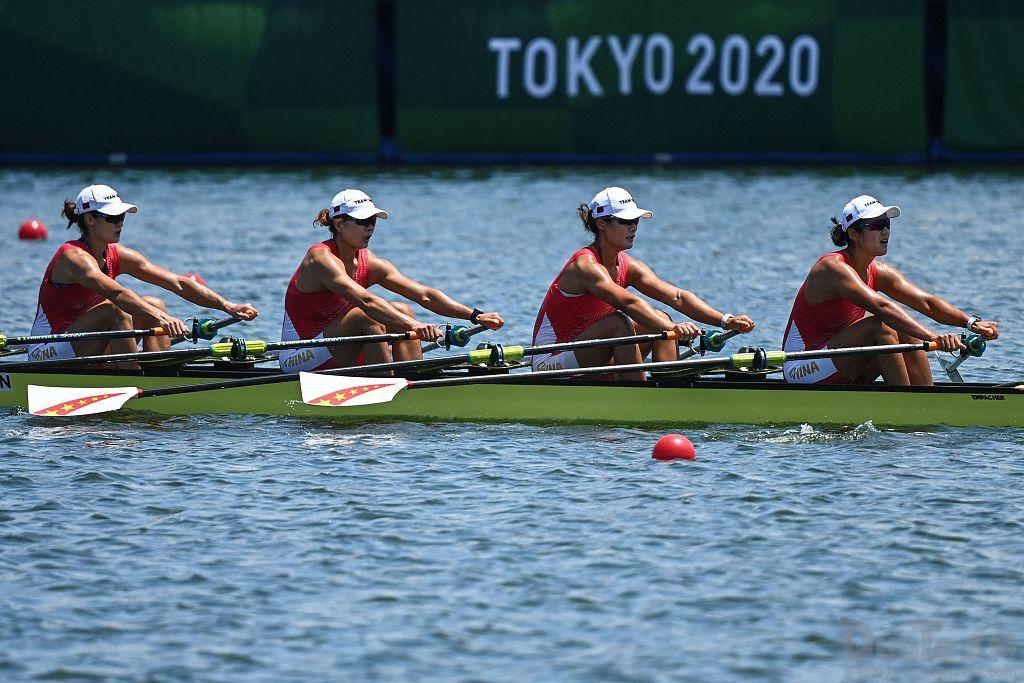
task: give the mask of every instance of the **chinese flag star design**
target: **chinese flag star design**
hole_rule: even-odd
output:
[[[353,387],[339,392],[335,391],[308,402],[318,405],[331,406],[338,406],[343,405],[353,398],[374,390],[392,386],[391,384],[370,384]]]
[[[47,416],[62,416],[72,414],[83,407],[122,394],[116,393],[108,393],[84,397],[70,401],[57,404],[53,406],[37,411],[37,414]]]

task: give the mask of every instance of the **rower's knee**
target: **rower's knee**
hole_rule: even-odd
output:
[[[167,312],[167,306],[161,298],[154,296],[143,296],[143,300],[149,304],[161,310],[162,311]]]
[[[399,301],[397,302],[389,302],[391,306],[407,316],[413,317],[413,312],[411,307],[408,303]]]
[[[634,323],[621,313],[616,313],[605,318],[605,322],[608,326],[606,331],[609,336],[630,336],[636,333]]]
[[[879,326],[877,334],[877,343],[882,345],[895,344],[899,343],[900,337],[899,333],[893,328],[883,323],[879,322]]]
[[[374,335],[385,333],[385,326],[369,317],[366,313],[361,310],[357,310],[352,313],[353,318],[352,322],[358,331],[363,334]]]
[[[105,314],[110,322],[113,324],[124,323],[131,323],[132,316],[111,302],[105,302],[100,305],[106,308]]]
[[[625,330],[620,332],[621,335],[646,334],[659,332],[666,327],[671,327],[671,316],[666,312],[659,309],[655,309],[655,313],[665,322],[665,326],[657,329],[653,329],[635,322],[630,324]]]

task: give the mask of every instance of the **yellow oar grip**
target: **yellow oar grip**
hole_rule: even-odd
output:
[[[7,342],[7,336],[2,334],[0,334],[0,350],[6,348]]]
[[[265,353],[267,349],[267,342],[262,340],[246,341],[246,349],[249,354],[260,355]]]
[[[162,326],[152,328],[152,334],[155,336],[166,336],[170,333]]]
[[[413,340],[419,340],[420,338],[419,334],[415,331],[408,331],[407,334],[408,339]]]
[[[730,358],[730,366],[737,368],[750,368],[754,366],[755,353],[739,353],[733,354]],[[767,364],[777,366],[785,362],[787,354],[783,351],[767,351],[764,355]]]
[[[236,343],[230,342],[219,342],[209,345],[210,353],[213,357],[231,357],[233,352],[236,347]],[[266,352],[267,342],[263,340],[240,340],[244,347],[239,346],[240,351],[243,347],[246,355],[259,355]]]
[[[470,351],[467,355],[468,361],[472,364],[487,364],[491,362],[494,353],[494,349],[487,348]],[[506,346],[502,348],[504,361],[515,361],[523,358],[525,349],[523,346]]]

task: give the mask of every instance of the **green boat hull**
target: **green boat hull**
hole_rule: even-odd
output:
[[[131,400],[123,409],[170,415],[222,414],[257,414],[323,418],[339,421],[429,421],[512,422],[538,424],[668,425],[698,423],[855,425],[869,421],[878,426],[913,427],[930,425],[1024,427],[1024,385],[1006,386],[967,384],[917,388],[888,387],[880,385],[857,387],[821,387],[785,384],[776,380],[702,380],[696,381],[662,380],[639,384],[568,381],[462,385],[401,391],[391,403],[341,408],[303,405],[297,381]],[[243,377],[237,372],[182,372],[165,376],[135,373],[5,372],[0,367],[0,408],[27,409],[27,385],[95,387],[137,386],[151,389]]]

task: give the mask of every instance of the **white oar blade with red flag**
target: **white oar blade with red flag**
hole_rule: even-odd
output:
[[[407,379],[401,378],[381,378],[327,375],[302,372],[299,376],[303,403],[320,406],[346,407],[391,402],[398,392],[410,385]]]
[[[34,385],[28,385],[28,407],[31,414],[43,416],[76,416],[101,413],[117,410],[127,401],[138,396],[140,389],[136,387],[111,387],[95,388],[73,387],[53,387]]]

